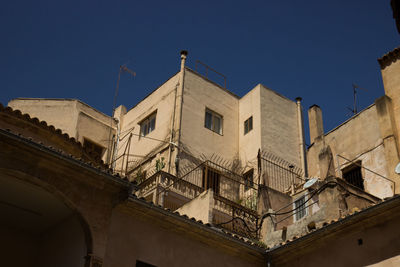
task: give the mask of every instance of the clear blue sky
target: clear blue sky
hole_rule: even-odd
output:
[[[189,52],[188,65],[193,68],[197,59],[211,66],[228,77],[228,89],[241,96],[257,84],[261,83],[291,99],[301,95],[305,113],[310,105],[317,104],[322,107],[326,132],[351,116],[347,107],[353,107],[352,82],[368,90],[359,94],[359,109],[366,107],[384,93],[378,64],[376,59],[399,45],[400,36],[396,31],[389,0],[283,1],[61,1],[2,1],[0,12],[0,102],[4,105],[11,99],[18,97],[69,98],[79,99],[107,114],[111,113],[113,96],[120,64],[129,62],[128,67],[136,72],[137,76],[133,79],[126,75],[122,76],[117,104],[124,104],[128,109],[179,70],[179,51],[186,48]]]

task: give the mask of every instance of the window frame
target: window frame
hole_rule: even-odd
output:
[[[308,194],[303,194],[295,199],[293,203],[293,221],[296,222],[301,220],[307,216],[309,212],[308,213],[307,202],[308,198]],[[302,208],[296,209],[296,202],[304,198],[304,207]],[[304,211],[304,215],[303,215],[300,217],[299,213]]]
[[[253,116],[250,116],[249,118],[244,121],[244,135],[245,135],[251,131],[253,130]]]
[[[341,169],[342,175],[342,179],[346,181],[348,183],[364,191],[365,191],[365,187],[364,182],[365,180],[363,174],[362,165],[362,161],[358,160]]]
[[[223,116],[212,110],[208,108],[206,108],[205,111],[204,123],[204,127],[220,135],[223,135]],[[219,131],[217,131],[216,126],[216,121],[217,117],[219,120]],[[207,124],[209,124],[207,118],[207,113],[211,115],[211,118],[210,125]],[[208,127],[209,126],[211,127]]]
[[[142,137],[144,137],[148,135],[156,129],[156,124],[157,118],[156,120],[157,114],[157,110],[156,110],[142,120],[137,124],[141,127],[139,127],[139,138]],[[154,120],[154,124],[152,128],[151,129],[153,118]],[[145,130],[144,129],[143,131],[144,127],[146,127]]]

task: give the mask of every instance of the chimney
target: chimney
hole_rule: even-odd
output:
[[[299,145],[300,147],[299,152],[300,150],[300,158],[301,166],[303,170],[303,177],[305,177],[308,175],[306,159],[305,148],[304,130],[303,121],[303,115],[301,103],[302,97],[298,97],[294,100],[296,100],[297,108],[298,128]]]
[[[308,111],[309,120],[310,138],[310,144],[314,143],[315,139],[323,135],[324,133],[323,125],[322,112],[321,108],[317,105],[313,104],[315,105],[310,106],[309,110]]]
[[[184,69],[186,60],[188,53],[188,51],[186,50],[181,50],[180,55],[181,53],[181,71]]]

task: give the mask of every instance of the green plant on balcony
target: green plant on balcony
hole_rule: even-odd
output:
[[[246,206],[244,207],[254,210],[258,209],[257,208],[257,196],[256,194],[252,194],[252,195],[245,198],[244,201],[243,206]]]
[[[143,172],[141,166],[136,172],[134,177],[134,181],[138,182],[136,183],[139,184],[145,180],[145,173]]]
[[[161,157],[161,159],[157,159],[156,162],[156,167],[155,165],[156,171],[156,172],[161,171],[165,166],[164,157]]]

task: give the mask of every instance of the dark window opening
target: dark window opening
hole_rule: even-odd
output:
[[[362,174],[361,169],[361,161],[359,161],[347,167],[342,170],[343,178],[345,181],[361,189],[362,190],[364,190],[364,186]]]
[[[246,134],[253,129],[253,122],[252,115],[251,117],[247,119],[244,123],[244,135]]]
[[[253,177],[254,175],[254,169],[252,169],[243,174],[243,176],[245,184],[245,189],[248,190],[248,189],[253,187],[254,185]]]
[[[84,137],[84,141],[83,146],[86,151],[90,154],[96,158],[101,159],[102,156],[104,151],[104,147],[101,146],[85,138]]]
[[[219,193],[220,174],[217,172],[213,170],[208,168],[204,168],[203,170],[202,179],[202,187],[207,190],[208,189],[212,188],[213,192],[218,195]]]

